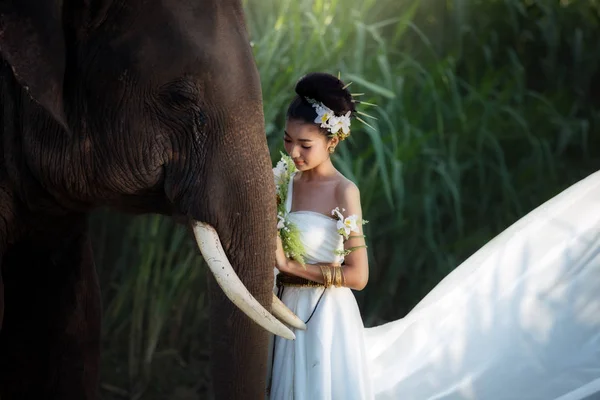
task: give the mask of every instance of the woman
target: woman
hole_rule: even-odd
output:
[[[600,398],[600,233],[600,172],[590,176],[534,210],[500,234],[453,271],[404,318],[373,328],[363,329],[357,305],[350,289],[361,290],[368,281],[368,262],[360,223],[346,240],[338,232],[337,220],[330,217],[338,206],[344,217],[355,214],[359,222],[362,215],[358,189],[333,167],[329,156],[349,133],[349,122],[342,117],[355,113],[352,98],[341,81],[329,74],[308,74],[296,86],[297,96],[289,107],[284,140],[286,149],[299,170],[290,182],[286,202],[289,218],[299,228],[306,251],[306,268],[285,256],[280,239],[276,253],[278,293],[283,302],[305,322],[307,329],[296,331],[296,341],[275,338],[272,363],[271,399],[281,400],[326,399],[486,399],[578,400]],[[344,249],[352,251],[345,257],[338,255]]]
[[[296,332],[296,341],[275,340],[271,399],[368,399],[372,397],[363,338],[363,325],[356,301],[350,289],[362,290],[368,282],[368,260],[360,223],[346,239],[337,231],[335,215],[355,216],[359,222],[362,215],[358,188],[333,167],[330,156],[344,136],[344,123],[350,121],[341,121],[338,127],[327,127],[327,115],[323,115],[322,123],[316,124],[318,101],[330,108],[338,115],[343,117],[355,111],[351,95],[340,80],[328,74],[314,73],[306,76],[297,83],[296,90],[298,94],[289,106],[284,137],[285,149],[293,160],[298,171],[290,181],[286,206],[290,219],[300,229],[307,254],[305,267],[285,256],[280,238],[277,253],[278,283],[281,300],[307,324],[308,330]],[[355,249],[344,257],[334,252]],[[340,264],[344,260],[343,275]],[[338,213],[331,214],[337,207]]]

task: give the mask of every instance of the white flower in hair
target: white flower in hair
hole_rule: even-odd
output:
[[[347,137],[350,131],[350,118],[351,112],[349,111],[344,115],[337,117],[333,111],[322,103],[312,99],[307,99],[307,100],[315,110],[317,114],[317,116],[314,121],[316,123],[321,127],[326,129],[333,134],[337,134],[342,130],[341,139]]]
[[[341,130],[344,135],[348,135],[350,131],[350,110],[343,116],[337,117],[335,116],[330,119],[329,124],[331,127],[331,132],[337,133]]]
[[[323,127],[329,127],[328,121],[335,116],[332,110],[327,107],[321,103],[313,103],[312,105],[316,112],[317,116],[314,121],[314,122],[319,124]]]

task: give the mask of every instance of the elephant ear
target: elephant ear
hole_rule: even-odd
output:
[[[37,103],[46,109],[64,128],[68,130],[63,101],[63,88],[65,69],[66,50],[62,16],[63,10],[63,0],[1,0],[0,5],[0,55],[10,66],[16,79]]]

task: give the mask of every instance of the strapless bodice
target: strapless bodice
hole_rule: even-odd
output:
[[[298,228],[300,232],[300,237],[306,251],[305,262],[310,264],[319,263],[342,263],[343,257],[335,254],[336,250],[343,250],[343,238],[336,230],[336,220],[320,213],[312,211],[296,211],[288,213],[288,217]]]
[[[288,212],[288,217],[298,228],[301,234],[301,239],[306,251],[305,262],[310,264],[319,263],[341,263],[345,257],[335,254],[335,250],[344,250],[343,237],[336,231],[337,221],[329,216],[313,211],[306,210],[290,211],[292,207],[294,185],[293,185],[295,173],[292,176],[288,185],[288,190],[285,207]]]

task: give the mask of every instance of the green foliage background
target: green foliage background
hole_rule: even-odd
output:
[[[355,123],[351,136],[334,155],[335,165],[361,188],[371,269],[369,286],[356,294],[367,326],[402,317],[454,267],[524,214],[600,167],[600,139],[600,43],[597,39],[600,25],[600,1],[569,0],[245,0],[245,8],[254,51],[262,81],[267,134],[274,162],[279,155],[285,110],[297,79],[308,71],[339,72],[354,92],[366,93],[361,99],[379,105],[367,111],[378,119],[369,121],[375,131]],[[208,376],[207,308],[204,265],[185,229],[160,216],[129,217],[102,210],[92,217],[96,259],[102,283],[105,307],[102,399],[189,399],[211,394]]]

